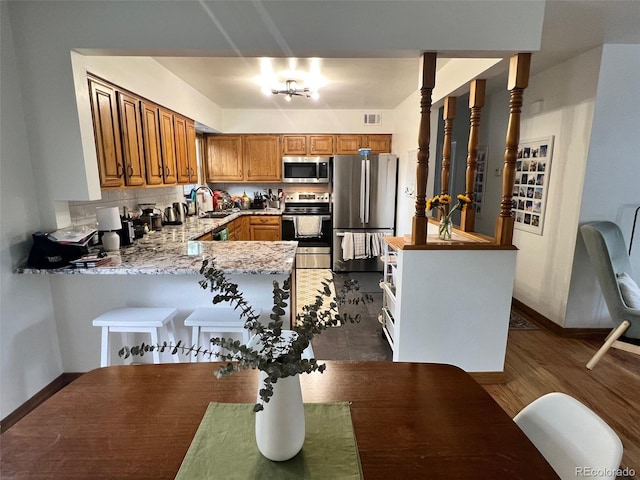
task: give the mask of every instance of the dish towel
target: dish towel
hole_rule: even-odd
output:
[[[362,259],[367,258],[367,250],[366,246],[367,234],[359,232],[357,233],[353,233],[354,259]]]
[[[321,236],[322,222],[322,217],[311,215],[309,216],[294,216],[294,224],[295,236],[298,238],[308,238],[319,237]]]
[[[385,233],[371,233],[371,255],[375,257],[380,256],[384,250],[383,245],[383,240]]]
[[[354,260],[354,247],[353,234],[350,232],[345,232],[343,239],[341,243],[343,256],[343,261]]]

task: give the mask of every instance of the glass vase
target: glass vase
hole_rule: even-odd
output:
[[[440,219],[438,234],[439,239],[444,240],[451,240],[452,236],[452,223],[450,219],[444,217]]]

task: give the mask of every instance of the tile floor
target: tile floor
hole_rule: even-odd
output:
[[[324,360],[392,360],[392,351],[382,333],[381,326],[377,319],[382,307],[382,294],[378,285],[383,275],[376,273],[354,273],[350,274],[334,274],[335,285],[341,285],[345,279],[354,279],[358,281],[361,292],[369,293],[374,301],[365,305],[346,305],[341,308],[341,313],[361,314],[360,323],[349,323],[326,330],[314,338],[312,344],[316,358]],[[297,270],[296,289],[298,303],[300,307],[300,300],[308,296],[310,291],[316,291],[311,285],[319,278],[329,278],[331,270],[321,270],[312,272]],[[349,295],[358,295],[355,291]]]

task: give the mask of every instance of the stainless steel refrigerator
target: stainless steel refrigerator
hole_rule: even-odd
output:
[[[332,193],[333,205],[333,270],[338,272],[359,271],[382,271],[383,265],[375,251],[365,258],[351,259],[349,244],[342,246],[346,233],[350,241],[354,238],[361,240],[367,233],[372,234],[393,235],[395,231],[395,223],[397,176],[397,157],[392,154],[381,154],[379,155],[338,155],[333,157]],[[381,235],[370,235],[374,243]]]

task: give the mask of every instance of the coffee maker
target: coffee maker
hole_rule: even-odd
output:
[[[135,232],[133,219],[124,217],[121,217],[122,229],[116,233],[120,234],[121,245],[125,246],[133,244],[135,239]]]

